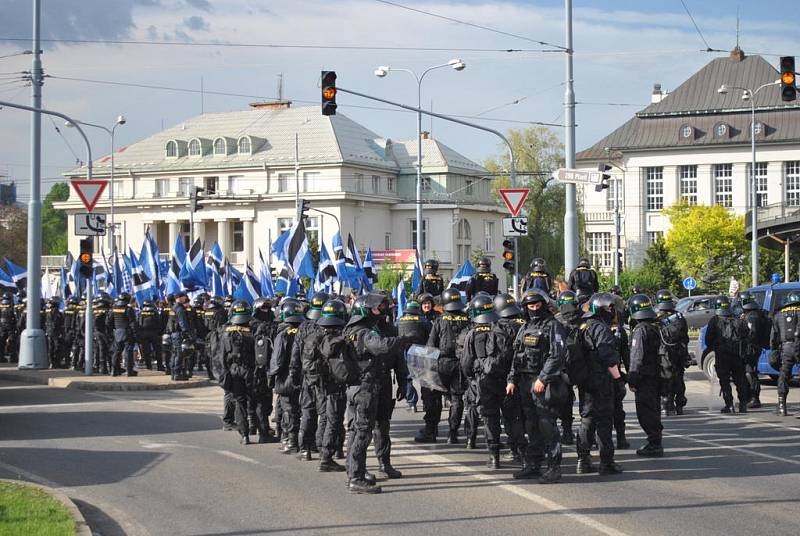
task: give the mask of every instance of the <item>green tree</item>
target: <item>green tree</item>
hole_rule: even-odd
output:
[[[682,281],[680,272],[677,267],[676,263],[669,251],[663,238],[660,238],[650,245],[646,251],[643,269],[651,274],[657,283],[658,289],[668,289],[677,292],[680,287]]]
[[[67,253],[67,217],[65,211],[53,208],[53,203],[67,200],[69,196],[69,185],[65,182],[55,184],[45,198],[42,207],[42,253],[46,255],[62,255]]]
[[[16,264],[22,266],[26,266],[27,234],[27,213],[23,210],[17,207],[10,205],[0,205],[0,256],[6,257]]]
[[[403,274],[402,265],[399,265],[391,263],[382,263],[377,266],[375,288],[389,292],[396,288]],[[409,290],[409,284],[407,280],[406,285],[407,294]]]

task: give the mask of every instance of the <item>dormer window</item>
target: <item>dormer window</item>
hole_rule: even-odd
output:
[[[238,154],[251,154],[251,143],[250,138],[245,136],[239,139],[238,144]]]
[[[188,150],[189,156],[201,156],[202,152],[201,148],[201,144],[199,139],[194,138],[189,143]]]
[[[753,131],[755,135],[756,136],[760,136],[764,135],[765,131],[765,125],[759,121],[756,121],[753,125]]]
[[[222,138],[217,138],[213,144],[213,155],[227,155],[226,146],[226,141]]]
[[[729,126],[725,123],[717,123],[714,128],[714,134],[716,138],[726,138],[730,137],[730,130]]]
[[[693,127],[687,125],[683,125],[680,129],[679,134],[681,140],[691,140],[693,137],[694,131]]]
[[[176,141],[172,140],[167,142],[165,149],[165,154],[166,158],[177,158],[178,154],[178,149]]]

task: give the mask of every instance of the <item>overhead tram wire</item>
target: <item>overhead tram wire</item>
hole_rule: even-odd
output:
[[[680,0],[683,7],[690,19],[699,36],[705,45],[707,52],[712,52],[717,50],[711,48],[701,31],[684,0]]]

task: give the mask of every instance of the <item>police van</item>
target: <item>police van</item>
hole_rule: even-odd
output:
[[[748,289],[752,296],[771,317],[779,310],[786,295],[791,291],[800,291],[800,282],[790,282],[758,286]],[[768,377],[772,381],[778,381],[779,371],[771,367],[768,362],[769,349],[764,349],[761,354],[759,361],[758,370],[759,375]],[[699,365],[708,378],[715,378],[714,367],[715,358],[713,352],[700,361]],[[698,343],[701,355],[706,348],[705,339],[706,326],[701,329]],[[800,365],[795,365],[793,369],[793,376],[800,375]],[[736,307],[733,312],[738,316],[741,312],[741,307]]]

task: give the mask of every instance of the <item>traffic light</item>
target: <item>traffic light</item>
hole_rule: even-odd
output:
[[[322,115],[328,116],[335,115],[337,107],[336,100],[336,80],[337,76],[335,71],[321,71],[321,97]]]
[[[598,170],[601,174],[601,179],[599,183],[595,187],[595,191],[599,192],[610,187],[609,182],[611,175],[605,172],[612,170],[612,166],[601,162],[598,166]]]
[[[624,254],[620,251],[617,252],[617,257],[618,273],[622,273],[624,270],[623,255]]]
[[[515,252],[514,241],[510,239],[503,240],[504,251],[502,255],[504,260],[503,266],[509,273],[514,273],[515,269],[515,265],[514,261],[515,257]]]
[[[781,83],[781,97],[784,102],[788,102],[795,101],[797,96],[795,64],[795,56],[786,56],[780,58],[780,71],[781,75],[780,79]]]
[[[306,213],[310,207],[310,201],[306,199],[300,198],[299,203],[297,207],[298,214],[297,215],[299,220],[306,217]]]
[[[91,237],[82,239],[80,241],[79,268],[79,272],[82,277],[88,278],[93,275],[93,245],[94,239]]]
[[[198,203],[200,199],[198,195],[200,192],[204,192],[205,190],[204,188],[193,186],[190,193],[190,197],[191,211],[196,212],[204,207]]]

